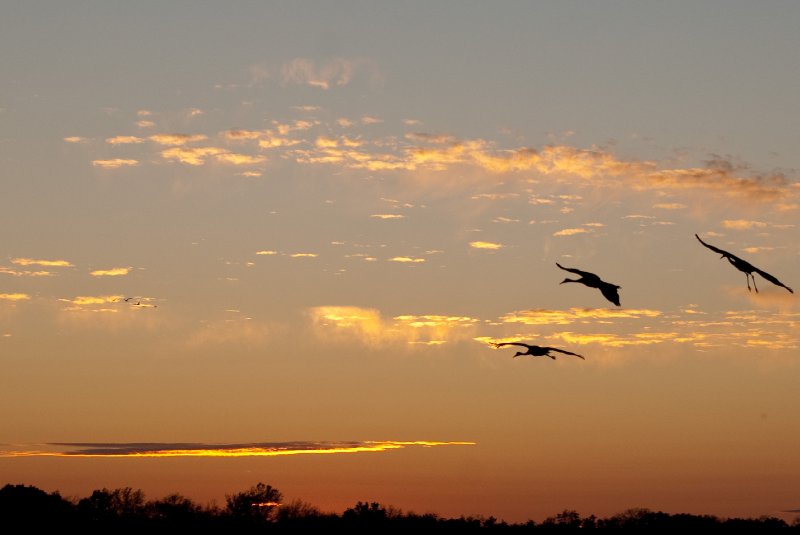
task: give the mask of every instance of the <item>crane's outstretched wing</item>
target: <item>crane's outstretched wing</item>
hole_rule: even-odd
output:
[[[572,268],[567,268],[562,266],[558,263],[555,264],[561,269],[587,278],[595,278],[598,280],[600,280],[598,276],[593,273],[583,271],[578,269]]]
[[[728,252],[713,246],[705,242],[696,234],[695,235],[698,240],[702,245],[719,254],[725,257],[730,257],[735,258],[740,261],[736,256]]]
[[[600,290],[604,297],[611,302],[617,306],[621,306],[620,303],[620,299],[618,289],[621,287],[607,283],[601,286]]]
[[[514,345],[528,348],[532,347],[527,344],[515,342],[504,342],[502,343],[491,343],[495,346],[494,347],[498,348],[509,345]]]
[[[794,293],[792,289],[781,282],[775,277],[759,269],[754,267],[754,271],[770,282],[778,286],[784,287],[786,289],[791,293]]]
[[[585,357],[582,356],[578,354],[564,350],[558,349],[559,348],[548,347],[547,350],[558,352],[563,354],[575,356],[585,360]]]

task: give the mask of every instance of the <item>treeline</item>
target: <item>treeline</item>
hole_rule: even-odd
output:
[[[90,496],[80,499],[65,499],[58,492],[48,493],[33,486],[7,484],[0,491],[0,518],[5,528],[18,526],[29,532],[44,528],[63,530],[78,529],[84,532],[123,533],[183,532],[224,533],[286,532],[313,533],[408,533],[418,530],[452,533],[490,532],[495,533],[545,533],[577,530],[675,532],[682,530],[693,533],[758,533],[785,532],[800,533],[800,521],[795,520],[791,525],[775,517],[721,519],[710,515],[672,514],[644,509],[631,509],[607,518],[583,517],[576,511],[566,510],[541,522],[507,523],[493,518],[475,517],[443,518],[433,513],[419,514],[405,512],[373,502],[359,502],[341,514],[325,513],[314,506],[299,500],[284,502],[282,494],[271,486],[260,483],[245,491],[226,496],[225,506],[200,505],[179,494],[148,501],[142,491],[129,488],[95,490]]]

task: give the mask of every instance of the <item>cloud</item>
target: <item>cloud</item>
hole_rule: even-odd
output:
[[[556,232],[552,235],[557,237],[564,236],[569,236],[579,234],[592,232],[585,228],[567,228]]]
[[[215,155],[215,159],[219,162],[234,165],[251,165],[265,162],[266,158],[262,156],[252,156],[241,154],[224,152],[220,154]]]
[[[64,141],[68,143],[85,143],[89,141],[85,138],[80,136],[67,136],[69,137],[64,137],[63,140]]]
[[[364,115],[366,116],[362,116],[360,120],[362,124],[369,125],[382,123],[383,121],[381,119],[371,116],[370,116]]]
[[[581,322],[585,323],[593,321],[628,319],[656,318],[662,315],[661,311],[646,309],[594,309],[572,308],[568,310],[551,310],[543,309],[519,311],[506,314],[499,319],[503,323],[519,323],[527,325],[563,325]]]
[[[660,203],[653,205],[653,208],[667,210],[679,210],[687,208],[687,205],[680,203]]]
[[[454,340],[473,338],[476,326],[480,323],[478,319],[464,316],[426,315],[402,315],[386,320],[377,309],[349,306],[325,306],[309,309],[309,315],[312,321],[312,325],[319,336],[345,340],[355,339],[368,346],[378,346],[388,343],[400,343],[436,346]]]
[[[389,261],[393,262],[404,263],[421,263],[426,262],[424,258],[415,257],[401,256],[396,256],[389,259]]]
[[[189,108],[191,109],[187,110],[187,115],[190,117],[194,117],[199,116],[205,114],[205,113],[202,109],[196,108]]]
[[[0,273],[6,274],[14,276],[26,276],[37,277],[48,276],[52,276],[55,274],[52,272],[43,270],[35,271],[22,270],[22,271],[9,268],[4,266],[0,266]]]
[[[313,60],[305,58],[295,58],[282,66],[281,73],[283,83],[290,83],[313,86],[320,89],[327,90],[334,86],[344,86],[349,84],[356,70],[362,62],[358,60],[335,58],[320,65],[316,64]]]
[[[192,142],[203,141],[207,139],[207,136],[200,134],[156,134],[148,137],[148,139],[160,145],[175,146],[181,146]]]
[[[47,267],[74,267],[74,265],[68,261],[64,260],[48,260],[25,258],[14,258],[10,261],[14,264],[24,266],[37,265]]]
[[[499,243],[480,241],[473,241],[469,243],[470,247],[475,249],[490,250],[498,250],[504,247],[504,245]]]
[[[254,157],[242,154],[231,153],[225,149],[216,147],[175,147],[163,150],[161,154],[164,159],[171,160],[175,160],[182,163],[194,166],[204,165],[208,159],[213,159],[221,163],[236,165],[250,165],[264,162],[267,158],[259,156]]]
[[[131,269],[130,267],[117,267],[106,270],[96,270],[91,272],[90,275],[95,277],[112,276],[123,276],[128,275]]]
[[[12,449],[0,449],[0,457],[80,457],[84,458],[115,457],[149,458],[154,457],[269,457],[276,456],[382,452],[413,447],[430,447],[464,445],[475,445],[475,442],[459,441],[447,442],[439,441],[295,441],[285,442],[223,444],[207,443],[54,443],[32,446],[16,446]]]
[[[769,225],[767,223],[759,221],[741,220],[724,220],[722,224],[724,228],[738,230],[747,230],[755,228],[765,228]]]
[[[136,125],[141,128],[148,128],[156,126],[154,125],[156,124],[152,121],[146,120],[141,120],[136,122]]]
[[[319,256],[315,253],[311,253],[299,252],[297,253],[293,253],[289,255],[292,258],[315,258]]]
[[[99,305],[104,305],[110,303],[116,303],[122,300],[124,296],[118,295],[107,295],[105,296],[78,296],[73,299],[59,299],[59,301],[70,303],[77,307],[81,307]]]
[[[122,167],[131,166],[135,166],[139,164],[139,161],[132,159],[118,159],[100,160],[93,160],[92,165],[96,167],[100,167],[106,169],[114,169]]]
[[[254,253],[257,255],[277,255],[278,253],[277,251],[271,250],[261,250]]]
[[[30,300],[30,295],[22,293],[2,293],[0,296],[0,300],[15,301]]]
[[[108,144],[114,145],[125,144],[140,144],[145,142],[145,139],[139,137],[133,136],[116,136],[114,137],[108,138],[104,141]]]
[[[401,214],[373,214],[369,217],[385,220],[403,219],[405,216]]]

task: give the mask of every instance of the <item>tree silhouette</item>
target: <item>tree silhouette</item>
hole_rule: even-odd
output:
[[[281,492],[269,485],[260,482],[246,491],[226,496],[227,512],[232,516],[239,519],[262,520],[273,520],[277,509],[283,498]]]

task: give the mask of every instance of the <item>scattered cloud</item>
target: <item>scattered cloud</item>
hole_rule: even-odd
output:
[[[428,315],[402,315],[385,320],[377,309],[348,306],[326,306],[313,308],[308,311],[314,328],[319,336],[346,340],[354,338],[366,345],[377,346],[387,343],[402,342],[409,344],[429,345],[436,346],[451,340],[468,339],[472,338],[476,327],[479,323],[479,319],[462,316]]]
[[[403,219],[405,216],[401,214],[373,214],[369,217],[385,220]]]
[[[653,208],[667,210],[681,210],[687,208],[687,205],[680,203],[660,203],[653,205]]]
[[[261,250],[254,253],[257,255],[277,255],[278,253],[277,251],[271,250]]]
[[[135,136],[115,136],[115,137],[106,138],[105,142],[112,145],[127,144],[140,144],[145,142],[146,139]]]
[[[89,141],[85,138],[80,136],[67,136],[69,137],[64,137],[63,140],[64,141],[68,143],[85,143]]]
[[[585,228],[567,228],[556,232],[552,235],[557,237],[564,236],[569,236],[574,235],[591,232],[591,231]]]
[[[297,252],[299,253],[295,253],[288,255],[292,258],[314,258],[318,257],[318,254],[314,253]]]
[[[765,228],[769,225],[766,223],[761,221],[741,220],[724,220],[722,223],[723,227],[727,229],[742,230],[747,230],[755,228]]]
[[[318,65],[315,61],[307,58],[295,58],[282,66],[281,71],[283,83],[291,83],[305,85],[325,90],[329,89],[333,86],[345,86],[349,84],[361,62],[357,60],[342,58],[335,58],[327,62]]]
[[[157,134],[149,136],[148,139],[160,145],[173,146],[182,146],[194,142],[203,141],[208,139],[206,135],[200,134]]]
[[[71,262],[64,260],[54,260],[34,259],[21,257],[19,258],[14,258],[10,261],[14,264],[24,266],[37,265],[45,267],[75,267]]]
[[[155,126],[155,124],[153,121],[145,120],[141,120],[136,122],[136,125],[141,128],[150,128]]]
[[[415,257],[401,256],[396,256],[389,259],[389,261],[393,262],[404,263],[421,263],[426,262],[424,258]]]
[[[591,323],[597,321],[627,319],[656,318],[662,315],[661,311],[646,309],[595,309],[571,308],[567,310],[552,310],[542,309],[513,312],[499,318],[502,323],[518,323],[526,325],[563,325],[575,323]]]
[[[23,270],[17,270],[4,266],[0,266],[0,273],[16,276],[43,277],[48,276],[52,276],[55,274],[53,272],[44,270],[33,271]]]
[[[470,247],[475,249],[490,250],[498,250],[504,247],[504,245],[499,243],[482,241],[473,241],[469,243]]]
[[[135,166],[139,164],[139,161],[134,159],[118,159],[100,160],[93,160],[92,165],[96,167],[100,167],[106,169],[114,169],[122,167],[131,166]]]
[[[111,269],[103,270],[96,270],[91,272],[90,275],[96,277],[113,276],[123,276],[128,275],[131,269],[130,267],[116,267]]]
[[[110,303],[115,303],[119,302],[123,299],[123,295],[108,295],[104,296],[78,296],[72,299],[59,299],[59,301],[66,302],[78,307],[97,305],[104,305]]]
[[[0,296],[0,300],[15,301],[30,300],[30,295],[23,293],[2,293]]]

